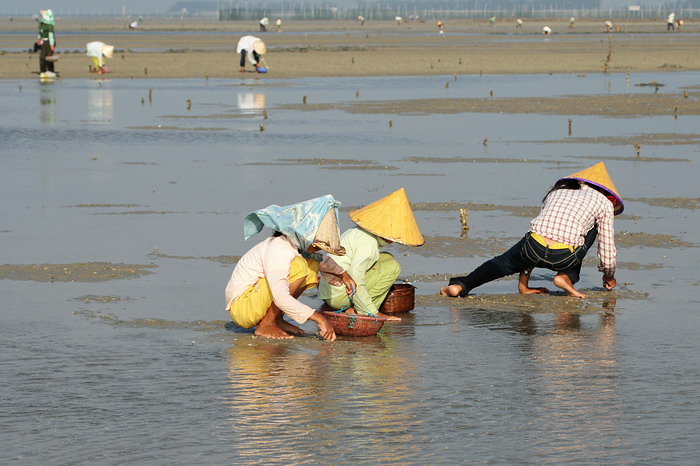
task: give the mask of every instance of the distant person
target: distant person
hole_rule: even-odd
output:
[[[134,21],[130,23],[129,24],[129,29],[137,29],[139,27],[139,23],[138,21]]]
[[[261,32],[265,32],[267,31],[267,27],[269,23],[269,18],[267,17],[263,17],[259,22],[260,33]]]
[[[667,31],[675,31],[676,29],[675,16],[675,12],[674,14],[673,12],[668,15],[667,20]]]
[[[568,27],[571,29],[573,29],[575,26],[575,21],[576,21],[574,17],[572,17],[569,19],[569,23]]]
[[[288,206],[272,205],[247,215],[244,222],[244,235],[246,240],[266,227],[273,230],[273,235],[254,246],[242,256],[236,265],[225,289],[226,309],[235,323],[244,328],[255,328],[255,335],[275,339],[286,339],[305,334],[303,330],[284,319],[285,315],[300,324],[310,320],[316,323],[323,339],[332,341],[336,339],[333,327],[323,315],[298,300],[303,291],[318,286],[317,273],[335,284],[342,285],[346,293],[350,294],[356,285],[349,275],[330,258],[319,253],[321,249],[332,252],[339,256],[345,253],[340,245],[337,207],[341,204],[330,195],[320,197]]]
[[[518,18],[517,20],[516,18],[516,28],[522,28],[523,23],[522,19]]]
[[[242,36],[238,43],[236,52],[240,54],[240,72],[245,72],[246,56],[250,62],[255,68],[256,71],[260,72],[262,55],[263,55],[267,52],[267,48],[264,42],[257,37],[250,35]]]
[[[282,22],[281,18],[277,18],[276,21],[276,28],[277,32],[281,32]]]
[[[361,26],[363,26],[365,22],[366,18],[365,17],[360,15],[360,16],[357,17],[356,21],[360,23]]]
[[[318,296],[334,309],[364,315],[375,315],[396,322],[401,318],[380,313],[379,309],[401,271],[400,263],[390,254],[382,251],[383,247],[393,242],[409,246],[422,246],[424,239],[415,220],[405,190],[402,188],[360,209],[350,211],[349,216],[356,226],[344,232],[341,237],[341,245],[345,252],[343,256],[328,255],[348,273],[356,283],[356,293],[349,296],[341,285],[331,283],[322,277],[320,284]]]
[[[489,18],[489,23],[490,25],[494,25],[496,21],[496,16],[493,16]]]
[[[609,20],[604,23],[604,31],[610,33],[608,32],[613,32],[613,23]]]
[[[40,10],[39,15],[38,35],[36,43],[40,50],[39,63],[40,61],[40,73],[43,74],[48,72],[55,73],[54,64],[55,60],[54,58],[56,44],[54,27],[55,23],[54,15],[51,9]]]
[[[539,214],[530,224],[530,231],[516,244],[504,253],[487,261],[466,276],[450,278],[448,285],[441,288],[440,293],[446,297],[466,296],[475,288],[489,282],[519,272],[518,290],[522,294],[548,293],[547,288],[529,288],[530,271],[537,266],[555,271],[554,284],[571,297],[586,298],[584,294],[574,288],[580,277],[582,261],[597,238],[600,263],[597,269],[603,273],[603,287],[609,291],[616,286],[616,251],[614,239],[614,216],[620,214],[625,207],[603,163],[602,161],[581,171],[559,179],[543,199],[543,206]]]
[[[397,25],[401,25],[403,22],[403,18],[400,16],[395,16],[395,21]]]
[[[444,23],[441,21],[437,21],[437,26],[440,33],[444,32]]]
[[[98,41],[88,42],[86,46],[86,55],[92,59],[91,72],[101,74],[110,72],[106,64],[106,58],[112,59],[114,50],[114,46],[105,44],[105,43]]]
[[[544,26],[542,30],[542,31],[544,35],[551,35],[552,31],[552,29],[550,27],[546,26]]]

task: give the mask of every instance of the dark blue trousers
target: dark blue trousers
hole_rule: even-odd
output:
[[[568,249],[551,249],[542,245],[533,238],[529,232],[517,243],[506,252],[485,262],[467,276],[454,277],[450,279],[449,285],[457,284],[463,288],[459,296],[464,297],[473,289],[486,283],[515,273],[519,273],[536,267],[545,268],[558,272],[564,272],[574,284],[579,281],[582,262],[597,236],[597,230],[594,226],[586,235],[584,245],[576,248],[572,252]]]

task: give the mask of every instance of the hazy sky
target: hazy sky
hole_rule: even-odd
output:
[[[58,17],[62,14],[69,15],[83,14],[98,15],[112,15],[121,16],[123,7],[128,15],[134,15],[156,13],[163,13],[179,0],[0,0],[0,12],[3,16],[12,15],[30,15],[42,9],[51,8]],[[645,0],[641,1],[621,0],[602,0],[603,7],[622,6],[633,3],[642,3],[648,5],[661,3],[666,0]],[[220,0],[222,5],[228,4],[230,0]]]
[[[153,13],[163,13],[178,0],[53,0],[0,0],[0,11],[3,15],[12,14],[31,14],[42,9],[51,8],[57,16],[64,14],[72,15],[79,14],[101,14],[109,15],[114,14],[121,15],[123,6],[128,14]]]

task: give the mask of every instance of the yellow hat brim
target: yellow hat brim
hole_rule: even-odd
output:
[[[382,238],[409,246],[420,246],[426,243],[417,224],[404,189],[404,187],[360,209],[350,211],[349,216],[351,220],[363,229]]]
[[[612,195],[618,201],[615,205],[615,215],[622,213],[624,209],[624,204],[605,166],[603,161],[585,169],[560,179],[574,179],[592,184],[604,190]]]

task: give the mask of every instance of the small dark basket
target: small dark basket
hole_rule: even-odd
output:
[[[395,283],[391,288],[387,296],[378,310],[383,313],[391,314],[407,312],[414,309],[415,303],[415,288],[413,285],[406,283]]]
[[[341,313],[330,311],[322,311],[323,314],[329,321],[334,328],[335,334],[346,336],[368,336],[375,335],[382,327],[386,319],[371,316]]]

